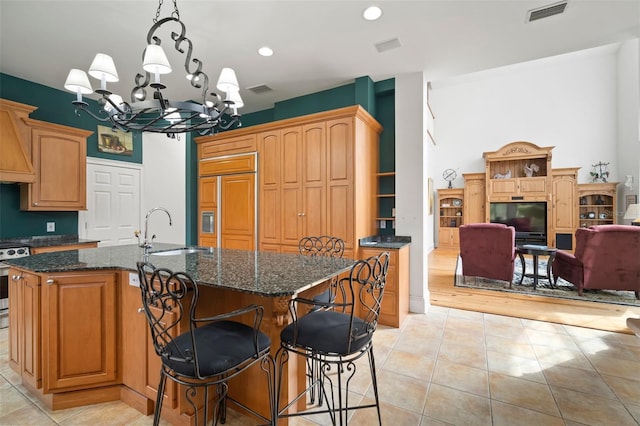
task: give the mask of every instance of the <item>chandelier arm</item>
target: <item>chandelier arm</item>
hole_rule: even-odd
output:
[[[103,122],[111,121],[109,117],[101,117],[95,114],[89,109],[88,108],[88,104],[84,103],[75,103],[76,106],[75,113],[77,116],[81,116],[80,111],[82,111],[94,118],[96,120]]]

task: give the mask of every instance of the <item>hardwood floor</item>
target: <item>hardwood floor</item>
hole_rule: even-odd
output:
[[[640,318],[640,307],[561,299],[539,296],[505,294],[500,292],[454,287],[454,275],[458,250],[437,248],[430,253],[428,258],[429,266],[429,282],[430,300],[432,305],[536,320],[603,330],[633,334],[631,330],[627,328],[625,320],[629,317]]]

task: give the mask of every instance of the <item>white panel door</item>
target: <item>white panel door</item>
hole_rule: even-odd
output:
[[[87,158],[87,211],[79,212],[78,235],[82,238],[100,241],[99,246],[109,246],[131,244],[138,243],[134,235],[135,230],[140,229],[140,222],[142,206],[141,194],[142,168],[137,164]]]

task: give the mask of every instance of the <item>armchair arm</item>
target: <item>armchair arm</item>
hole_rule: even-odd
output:
[[[557,251],[556,254],[554,264],[557,260],[559,262],[563,262],[567,263],[571,265],[580,266],[582,265],[582,262],[578,259],[571,253],[562,251]]]

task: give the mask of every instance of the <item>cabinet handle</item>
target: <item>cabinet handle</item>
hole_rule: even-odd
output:
[[[49,279],[45,282],[49,285],[55,284],[54,283],[55,281],[53,279]]]
[[[145,308],[141,307],[137,309],[137,312],[140,313],[144,313],[144,309]]]
[[[12,279],[15,281],[21,280],[23,277],[19,275],[12,275]]]
[[[33,202],[33,206],[38,206],[38,203],[37,202]]]

